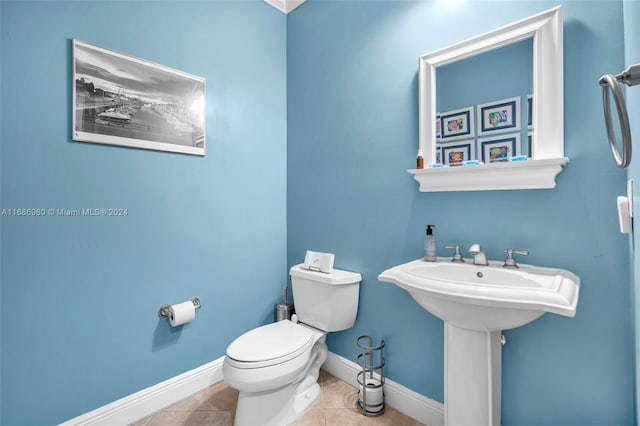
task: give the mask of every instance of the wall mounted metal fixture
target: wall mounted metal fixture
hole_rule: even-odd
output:
[[[165,317],[169,318],[171,313],[171,305],[167,304],[160,306],[158,313],[159,317]],[[201,303],[199,298],[195,297],[190,299],[194,306],[194,309],[197,310],[201,308]]]
[[[616,165],[621,168],[626,168],[630,164],[632,153],[632,146],[631,133],[628,115],[624,97],[619,85],[619,82],[632,86],[640,84],[640,64],[636,64],[630,66],[621,73],[616,75],[610,74],[605,75],[600,78],[599,83],[603,91],[603,104],[606,128],[609,142],[614,158]],[[609,96],[610,90],[613,96],[618,116],[622,141],[622,154],[619,150],[611,117],[611,110]]]

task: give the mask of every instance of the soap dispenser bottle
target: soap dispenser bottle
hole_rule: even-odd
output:
[[[424,250],[425,254],[423,259],[428,262],[437,262],[436,249],[436,238],[433,234],[433,228],[436,226],[428,224],[426,228],[426,233],[424,241]]]

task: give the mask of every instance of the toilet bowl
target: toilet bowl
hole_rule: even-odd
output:
[[[320,391],[317,382],[320,367],[326,359],[327,349],[325,342],[326,333],[286,320],[256,328],[241,336],[229,346],[223,368],[223,375],[226,381],[231,387],[240,390],[234,425],[238,426],[263,425],[283,426],[291,422],[305,411],[315,400]]]
[[[285,320],[255,328],[240,336],[229,345],[223,365],[223,376],[228,385],[239,390],[234,426],[284,426],[302,415],[316,400],[320,391],[317,381],[320,368],[327,358],[326,332],[351,328],[355,321],[361,275],[353,272],[335,270],[330,274],[303,269],[303,265],[296,265],[290,269],[294,301],[300,322]]]

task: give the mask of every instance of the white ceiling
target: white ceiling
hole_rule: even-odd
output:
[[[287,14],[302,4],[306,0],[264,0],[265,2],[279,10],[284,13]]]

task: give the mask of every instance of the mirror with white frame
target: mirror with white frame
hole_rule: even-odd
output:
[[[436,163],[449,166],[462,165],[464,161],[490,163],[523,160],[530,158],[530,138],[533,134],[532,117],[533,90],[532,39],[525,40],[438,67],[436,71]]]
[[[555,188],[555,178],[569,161],[564,155],[563,115],[562,8],[557,7],[490,32],[422,56],[419,60],[419,130],[420,148],[423,152],[425,168],[408,170],[420,184],[420,192],[442,191]],[[442,71],[451,70],[461,61],[472,61],[484,54],[494,55],[503,50],[521,49],[530,54],[531,73],[524,73],[522,79],[525,84],[514,97],[497,97],[490,101],[455,109],[442,99],[442,91],[435,90],[444,76]],[[447,146],[468,146],[466,153],[458,149],[456,161],[446,158],[453,151],[442,149],[446,138],[466,142]],[[495,84],[500,84],[500,76],[508,76],[510,70],[496,63]],[[508,145],[507,137],[491,139],[492,133],[512,136]],[[517,150],[514,139],[521,139]],[[491,121],[496,117],[502,117],[500,122]],[[442,110],[447,110],[444,118]],[[514,147],[510,152],[508,146]]]

